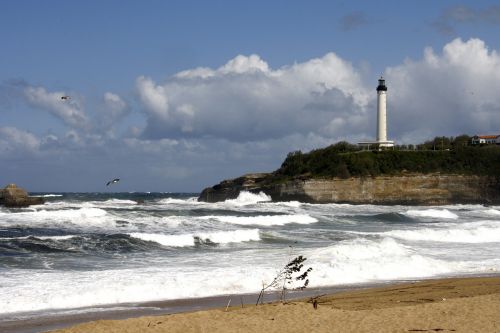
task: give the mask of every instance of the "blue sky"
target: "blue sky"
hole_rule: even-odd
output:
[[[376,80],[381,73],[387,78],[388,88],[389,137],[401,143],[416,143],[434,136],[500,132],[500,98],[494,87],[500,84],[499,44],[500,6],[494,1],[190,1],[0,1],[0,185],[15,182],[31,191],[101,191],[108,178],[120,177],[123,181],[113,189],[119,191],[198,191],[223,179],[254,171],[271,171],[279,167],[287,152],[300,149],[305,151],[343,140],[354,142],[374,138],[375,92]],[[60,95],[71,95],[69,102],[60,100]]]

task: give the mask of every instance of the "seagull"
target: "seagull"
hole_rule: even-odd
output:
[[[107,182],[106,186],[109,186],[110,184],[114,184],[120,181],[120,179],[118,178],[116,178],[112,180]]]
[[[67,96],[61,96],[61,100],[70,100],[71,98],[72,97],[65,95]]]

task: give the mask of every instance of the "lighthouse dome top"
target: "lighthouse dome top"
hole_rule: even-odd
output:
[[[385,79],[381,76],[379,80],[378,81],[379,84],[378,85],[376,90],[379,91],[387,91],[387,88],[385,84]]]

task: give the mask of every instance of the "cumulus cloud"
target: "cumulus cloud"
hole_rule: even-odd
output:
[[[440,54],[429,48],[425,49],[423,58],[417,61],[407,60],[404,64],[387,69],[386,74],[389,87],[389,113],[392,118],[392,132],[395,137],[422,139],[428,138],[432,135],[457,135],[463,133],[473,134],[490,133],[496,134],[500,127],[500,96],[497,91],[500,81],[500,55],[495,51],[490,51],[482,40],[472,39],[465,41],[457,38],[444,46]]]
[[[462,5],[458,5],[456,6],[450,7],[442,12],[440,16],[432,23],[433,27],[444,34],[452,34],[456,31],[454,27],[458,24],[471,23],[483,23],[495,25],[500,25],[500,6],[494,5],[484,8],[473,8]]]
[[[136,79],[136,85],[137,89],[140,99],[144,105],[146,110],[153,118],[157,119],[168,120],[168,108],[169,110],[168,100],[167,96],[165,92],[165,88],[161,86],[156,86],[152,79],[142,76]]]
[[[15,152],[34,152],[38,150],[40,146],[40,140],[33,134],[29,132],[13,127],[0,127],[0,154],[3,154]]]
[[[106,92],[103,98],[106,109],[112,116],[114,118],[118,118],[122,116],[123,116],[124,112],[127,108],[128,107],[126,102],[118,95],[108,92]]]
[[[83,129],[88,126],[88,120],[81,103],[78,99],[64,100],[60,98],[67,93],[58,91],[54,92],[49,92],[43,87],[26,86],[24,89],[24,96],[30,105],[36,108],[40,108],[49,112],[71,127]]]
[[[110,92],[106,92],[103,96],[101,105],[98,109],[97,117],[97,121],[95,126],[97,129],[108,130],[112,129],[116,125],[125,117],[131,112],[130,107],[124,99],[118,95]]]
[[[318,131],[330,136],[345,136],[349,130],[364,130],[367,124],[363,116],[366,112],[366,108],[373,96],[364,86],[360,73],[349,63],[332,52],[322,57],[272,70],[265,61],[256,55],[245,56],[239,55],[217,69],[197,68],[180,72],[165,83],[155,83],[152,79],[141,76],[137,80],[137,91],[147,116],[147,125],[143,134],[144,138],[210,137],[241,141],[249,141],[281,137],[295,133],[305,134]],[[339,117],[352,127],[338,126]]]
[[[142,77],[138,79],[152,93],[143,95],[141,100],[147,116],[147,125],[142,134],[143,139],[215,138],[238,142],[262,141],[296,135],[306,136],[311,133],[333,141],[344,139],[352,141],[371,139],[375,137],[376,94],[374,88],[377,82],[365,82],[359,70],[332,52],[322,57],[276,69],[271,68],[258,55],[238,56],[218,68],[196,68],[178,73],[162,84]],[[500,98],[494,89],[500,85],[500,60],[497,51],[490,51],[483,41],[478,39],[463,40],[455,39],[444,46],[440,53],[426,47],[421,59],[414,60],[408,59],[398,66],[387,68],[386,77],[389,88],[389,136],[401,142],[416,143],[436,135],[452,135],[494,132],[500,128],[499,118],[494,115],[500,110]],[[162,104],[164,112],[151,112],[151,105]]]

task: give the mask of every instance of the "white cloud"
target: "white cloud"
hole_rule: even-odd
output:
[[[229,61],[224,65],[215,70],[205,67],[200,67],[193,69],[182,71],[175,75],[176,78],[184,78],[188,79],[199,78],[204,79],[218,75],[229,74],[236,74],[262,72],[269,72],[269,65],[257,55],[253,54],[248,56],[239,55]]]
[[[43,87],[36,87],[28,86],[24,88],[24,95],[29,104],[35,107],[43,109],[50,112],[50,113],[59,118],[66,124],[72,127],[83,129],[87,127],[88,125],[87,117],[79,100],[75,99],[61,99],[62,96],[66,96],[66,93],[62,92],[49,92]]]
[[[34,152],[38,150],[40,146],[40,142],[38,138],[33,134],[23,130],[13,127],[0,127],[0,154],[7,153],[23,151],[28,152]]]
[[[98,108],[99,112],[98,111],[95,127],[98,129],[102,129],[107,130],[111,129],[118,123],[126,116],[130,113],[130,108],[126,101],[125,101],[118,95],[110,92],[106,92],[103,96],[102,105]]]
[[[181,72],[163,84],[158,84],[142,76],[137,79],[137,89],[148,118],[146,128],[143,134],[147,138],[205,137],[222,138],[239,141],[249,141],[281,137],[295,133],[305,134],[315,132],[334,137],[347,135],[351,131],[361,131],[366,130],[367,121],[359,121],[360,117],[365,115],[368,103],[375,97],[364,86],[359,73],[351,64],[332,53],[320,58],[273,70],[257,55],[245,56],[239,55],[217,69],[198,68]],[[338,122],[337,118],[342,118],[352,128],[335,126]]]
[[[261,59],[258,55],[253,54],[247,57],[242,55],[238,55],[233,59],[228,62],[218,70],[221,73],[227,74],[232,73],[239,73],[237,74],[246,73],[260,71],[264,72],[268,72],[269,68],[267,63]]]
[[[168,120],[168,111],[169,107],[167,94],[165,92],[165,88],[161,86],[156,86],[152,79],[142,76],[136,79],[136,84],[140,99],[145,106],[146,110],[151,117],[165,121]]]
[[[408,60],[401,65],[387,69],[386,74],[389,89],[388,93],[389,107],[388,111],[391,118],[389,125],[393,136],[400,137],[410,137],[421,140],[428,139],[430,135],[458,135],[463,133],[472,134],[491,133],[496,134],[500,128],[500,96],[497,91],[500,84],[500,55],[495,51],[489,51],[484,42],[478,39],[471,39],[467,41],[456,39],[444,46],[441,54],[436,54],[432,49],[428,48],[424,51],[423,59],[416,61]]]
[[[107,91],[104,95],[103,100],[104,98],[104,103],[107,109],[115,118],[121,116],[127,108],[128,107],[126,102],[118,95],[108,92]]]
[[[331,140],[340,138],[352,141],[371,139],[375,137],[376,93],[376,78],[366,83],[360,73],[364,72],[332,52],[322,57],[272,70],[257,54],[247,57],[239,55],[217,69],[197,68],[180,72],[164,83],[156,83],[147,78],[147,89],[155,93],[141,94],[144,107],[147,111],[159,100],[165,101],[167,118],[152,112],[147,112],[147,124],[142,137],[151,139],[168,138],[218,138],[237,142],[258,141],[298,134],[304,136],[315,134]],[[389,137],[405,143],[425,140],[436,135],[452,135],[496,132],[500,126],[500,95],[495,91],[500,84],[500,57],[496,51],[491,51],[481,39],[460,40],[455,39],[443,47],[439,54],[430,48],[425,48],[421,59],[413,60],[407,59],[401,65],[387,68]]]

